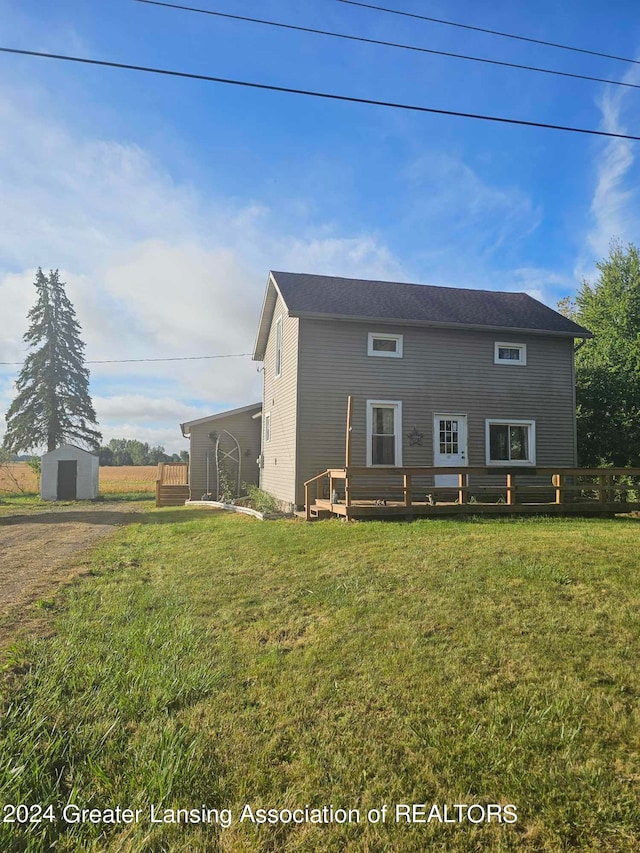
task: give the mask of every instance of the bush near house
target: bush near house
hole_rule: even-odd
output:
[[[638,519],[588,520],[419,521],[414,523],[260,522],[245,516],[184,508],[152,511],[98,547],[85,577],[60,592],[38,616],[45,639],[28,639],[5,655],[9,668],[0,689],[0,797],[3,802],[40,803],[58,810],[70,801],[88,807],[185,808],[231,809],[232,825],[130,825],[39,823],[23,828],[0,823],[2,851],[208,851],[446,851],[462,853],[586,851],[630,853],[640,848],[638,820],[640,653],[640,581],[637,555]],[[369,809],[414,804],[433,804],[516,805],[517,823],[366,822]],[[360,823],[320,825],[287,823],[257,825],[239,820],[244,805],[279,809],[309,806],[358,809]]]

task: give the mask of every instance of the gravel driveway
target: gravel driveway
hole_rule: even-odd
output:
[[[36,598],[51,590],[52,586],[78,572],[78,564],[81,553],[119,526],[137,521],[146,510],[149,504],[100,503],[96,505],[68,506],[25,514],[16,514],[0,517],[0,615],[5,614],[16,605]]]

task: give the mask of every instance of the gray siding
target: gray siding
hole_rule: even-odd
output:
[[[296,438],[298,395],[298,347],[299,319],[289,317],[282,299],[278,296],[275,307],[264,357],[263,430],[266,416],[270,414],[271,436],[269,441],[263,440],[263,465],[261,483],[262,488],[273,495],[286,506],[296,503],[296,463],[297,443]],[[283,324],[282,368],[280,377],[275,377],[276,323],[281,315]]]
[[[300,319],[298,426],[298,467],[295,503],[304,503],[303,482],[329,466],[344,467],[347,395],[353,395],[352,465],[366,465],[366,399],[398,400],[402,402],[403,466],[428,466],[433,464],[433,414],[449,412],[467,415],[469,436],[469,465],[485,465],[485,418],[528,419],[536,421],[536,465],[576,465],[574,392],[573,387],[573,342],[570,338],[535,335],[426,328],[386,324]],[[367,336],[370,331],[403,334],[403,359],[367,356]],[[494,365],[494,342],[499,340],[527,344],[526,366]],[[406,435],[415,428],[424,435],[422,446],[411,446]]]
[[[207,490],[207,453],[211,452],[209,486],[212,493],[215,489],[215,441],[208,437],[213,432],[223,435],[223,430],[227,430],[235,436],[240,444],[241,456],[241,481],[255,485],[259,485],[259,467],[257,461],[260,451],[261,429],[261,420],[251,418],[255,411],[250,411],[224,417],[218,417],[204,423],[192,426],[190,432],[190,495],[192,500],[200,500]]]

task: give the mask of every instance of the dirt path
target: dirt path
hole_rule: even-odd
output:
[[[80,572],[81,553],[119,526],[139,520],[146,507],[142,505],[115,503],[106,503],[88,507],[84,505],[80,508],[69,506],[50,511],[44,511],[0,517],[0,615],[6,614],[18,604],[25,603],[46,594],[59,582]]]

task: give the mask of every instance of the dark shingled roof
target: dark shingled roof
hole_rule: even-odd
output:
[[[422,324],[503,328],[548,332],[576,337],[592,337],[590,332],[525,293],[514,293],[367,280],[273,271],[273,276],[292,316],[317,316],[398,321]]]

